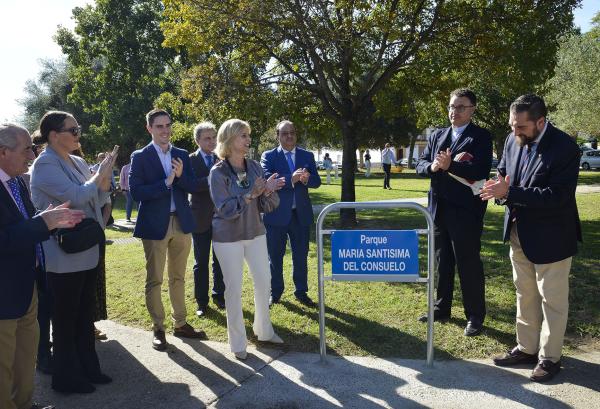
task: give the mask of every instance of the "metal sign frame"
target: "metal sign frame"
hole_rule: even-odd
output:
[[[325,280],[338,281],[386,281],[427,283],[428,307],[427,336],[427,367],[433,367],[433,358],[434,350],[433,346],[434,294],[435,248],[433,219],[429,211],[424,207],[414,202],[338,202],[326,206],[319,214],[316,225],[316,232],[318,267],[319,320],[320,354],[321,362],[326,360],[325,311],[325,301],[324,284]],[[428,235],[428,257],[427,261],[428,273],[427,277],[411,276],[389,280],[384,276],[380,275],[365,277],[358,276],[351,279],[337,275],[337,279],[333,275],[325,277],[323,259],[323,236],[345,229],[333,229],[329,230],[323,229],[323,221],[328,214],[334,211],[342,209],[396,209],[401,208],[416,210],[423,214],[427,221],[428,229],[416,229],[418,235]]]

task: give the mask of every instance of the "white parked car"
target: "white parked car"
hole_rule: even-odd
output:
[[[600,168],[600,150],[587,150],[582,153],[580,160],[580,166],[585,170],[589,170],[593,168]]]

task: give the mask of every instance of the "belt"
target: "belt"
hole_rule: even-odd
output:
[[[171,216],[176,216],[177,214],[177,212],[175,211],[173,211],[171,212],[170,213]]]

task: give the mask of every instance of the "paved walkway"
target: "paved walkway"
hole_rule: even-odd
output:
[[[530,368],[505,369],[490,365],[490,360],[469,360],[435,361],[433,368],[427,368],[424,360],[371,358],[367,357],[329,357],[325,363],[320,363],[318,354],[290,352],[280,349],[249,347],[249,360],[242,362],[233,359],[227,344],[209,341],[183,340],[168,336],[169,352],[158,352],[151,349],[151,332],[123,326],[110,321],[102,321],[98,326],[108,334],[110,340],[96,344],[103,370],[115,379],[111,384],[98,386],[98,391],[89,395],[61,395],[50,390],[50,377],[38,374],[36,380],[36,401],[56,404],[58,409],[131,409],[144,408],[187,409],[207,407],[214,408],[249,408],[294,409],[317,408],[524,408],[600,408],[600,351],[591,351],[564,358],[562,372],[550,384],[536,384],[528,380]]]

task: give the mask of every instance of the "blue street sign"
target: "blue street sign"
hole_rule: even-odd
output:
[[[376,281],[391,276],[412,276],[416,279],[419,273],[418,256],[418,243],[417,230],[343,230],[331,232],[332,276],[341,278],[369,280],[372,276]]]

